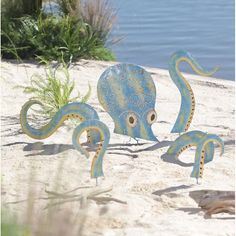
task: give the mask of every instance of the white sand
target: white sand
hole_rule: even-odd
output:
[[[88,101],[98,112],[101,120],[109,126],[111,134],[110,146],[104,158],[104,168],[105,178],[99,178],[99,186],[112,186],[113,190],[109,195],[120,200],[127,201],[127,205],[114,202],[99,204],[95,201],[89,200],[84,232],[85,235],[132,235],[185,236],[220,235],[234,235],[234,217],[224,214],[215,215],[212,219],[204,219],[204,213],[198,210],[197,203],[189,196],[189,192],[196,190],[208,189],[219,190],[234,190],[235,184],[234,179],[234,139],[235,135],[234,122],[234,82],[211,78],[206,78],[193,75],[186,75],[195,94],[196,102],[196,108],[190,130],[199,130],[219,135],[225,141],[225,153],[221,158],[217,147],[214,160],[205,166],[202,183],[197,185],[195,179],[190,178],[192,167],[185,167],[163,161],[160,156],[165,153],[168,147],[164,142],[157,144],[140,140],[140,145],[127,137],[113,133],[114,124],[108,114],[104,112],[98,101],[96,91],[97,80],[103,71],[112,63],[82,60],[71,69],[71,75],[75,79],[77,88],[84,94],[87,90],[88,80],[92,88],[92,95]],[[73,129],[69,126],[63,126],[53,135],[47,139],[40,141],[32,139],[20,131],[19,116],[21,107],[29,98],[18,89],[12,89],[17,85],[28,85],[30,76],[35,73],[43,73],[43,67],[31,63],[17,64],[2,62],[2,72],[1,85],[2,89],[1,110],[2,198],[3,203],[27,199],[30,170],[34,170],[35,179],[32,184],[40,196],[45,196],[45,189],[53,190],[55,178],[59,178],[60,186],[57,192],[64,192],[74,189],[79,186],[95,186],[95,180],[90,180],[90,163],[92,159],[92,152],[89,160],[73,149],[71,142]],[[160,141],[173,141],[177,136],[169,133],[177,116],[180,105],[180,94],[168,75],[168,71],[151,68],[145,68],[152,74],[157,90],[156,109],[158,116],[157,122],[153,126],[154,133]],[[26,209],[25,203],[9,204],[12,211],[21,216]],[[180,158],[186,162],[193,162],[195,152],[194,148],[183,153]],[[69,211],[74,212],[80,207],[78,202],[65,204],[65,208],[72,207]],[[41,213],[42,209],[46,205],[46,200],[37,200],[37,213]],[[63,161],[63,167],[58,176],[55,176],[59,165]],[[170,190],[158,195],[156,191],[168,189]]]

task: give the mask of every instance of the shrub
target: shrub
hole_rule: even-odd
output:
[[[23,18],[19,18],[10,20],[6,19],[6,18],[2,20],[1,41],[1,49],[2,57],[8,59],[21,58],[23,59],[27,58],[27,59],[31,58],[35,56],[36,49],[36,45],[33,44],[32,40],[35,35],[37,31],[37,26],[34,19],[31,17],[21,17]]]
[[[35,58],[40,57],[47,61],[56,60],[60,61],[62,59],[67,62],[76,60],[81,58],[88,59],[114,60],[115,58],[111,51],[104,47],[104,43],[93,30],[91,26],[83,22],[72,17],[66,16],[64,18],[51,16],[45,18],[41,13],[36,20],[32,17],[25,17],[9,20],[6,19],[2,21],[2,27],[1,36],[2,44],[1,46],[3,58],[16,58],[16,55],[23,59]]]
[[[42,7],[42,0],[3,0],[1,1],[2,17],[12,18],[21,17],[25,15],[35,15],[39,13]]]

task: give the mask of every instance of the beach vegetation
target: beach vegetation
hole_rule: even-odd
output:
[[[46,13],[41,10],[41,1],[32,11],[31,15],[27,13],[19,2],[24,2],[23,0],[18,2],[12,0],[8,3],[4,0],[2,6],[4,8],[2,16],[1,41],[1,52],[2,58],[9,59],[42,59],[48,61],[61,61],[61,58],[66,62],[76,61],[80,59],[111,60],[115,60],[115,57],[109,47],[114,41],[109,41],[110,34],[114,24],[115,14],[106,0],[90,1],[83,3],[79,1],[65,0],[58,1],[61,10],[64,14],[60,16]],[[16,13],[12,9],[15,7],[20,10]]]
[[[79,101],[82,102],[87,102],[91,94],[91,87],[88,83],[88,90],[85,95],[81,95],[81,93],[75,89],[75,82],[71,78],[69,71],[68,66],[65,62],[61,65],[54,68],[46,62],[47,64],[45,71],[45,75],[35,74],[31,77],[30,81],[30,85],[26,86],[17,86],[18,88],[22,88],[24,93],[31,95],[31,99],[39,100],[43,105],[42,109],[37,111],[41,114],[46,118],[52,118],[56,112],[60,110],[63,106],[71,102]]]
[[[35,15],[39,14],[42,8],[42,4],[43,4],[42,0],[2,0],[1,3],[1,14],[2,19],[5,18],[17,18],[26,15]]]

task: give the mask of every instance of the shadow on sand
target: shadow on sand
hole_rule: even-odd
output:
[[[74,149],[73,145],[71,144],[46,144],[43,142],[40,141],[31,143],[27,142],[18,142],[10,143],[3,146],[12,146],[16,145],[25,144],[23,151],[28,152],[32,152],[24,156],[52,155],[55,155],[61,153],[65,151]],[[107,151],[108,154],[112,154],[123,155],[134,158],[137,158],[139,153],[146,151],[151,151],[156,150],[163,147],[169,146],[171,142],[169,141],[165,141],[157,143],[149,147],[140,149],[133,150],[131,147],[135,147],[136,148],[147,144],[149,143],[121,143],[109,144]],[[84,143],[81,145],[85,147],[87,151],[96,151],[97,145],[92,146],[87,143]],[[39,151],[37,152],[35,154],[35,151]]]

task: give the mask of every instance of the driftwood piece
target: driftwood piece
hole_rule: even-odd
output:
[[[222,191],[206,190],[203,190],[199,191],[194,191],[190,193],[190,195],[194,200],[198,202],[198,206],[202,208],[205,212],[205,218],[209,218],[214,214],[223,213],[227,213],[231,215],[235,215],[235,192],[233,191]]]

